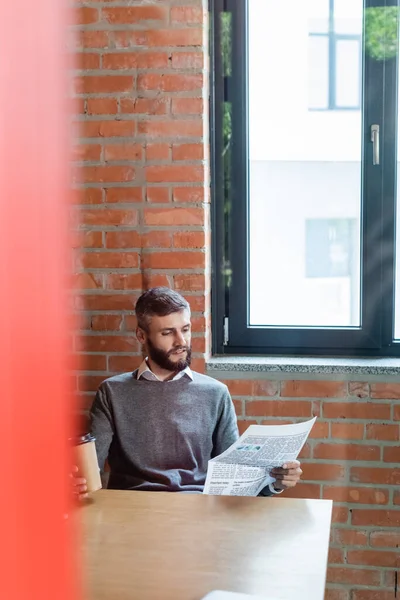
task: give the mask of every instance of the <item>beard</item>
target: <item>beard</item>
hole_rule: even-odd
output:
[[[177,347],[167,352],[155,346],[148,337],[147,342],[147,346],[149,357],[161,368],[168,371],[178,373],[190,366],[191,362],[191,353],[192,355],[191,347],[182,347],[184,346]],[[169,358],[174,352],[184,348],[186,351],[186,356],[178,361],[173,361]]]

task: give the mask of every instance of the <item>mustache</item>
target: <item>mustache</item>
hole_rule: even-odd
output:
[[[168,356],[175,353],[176,352],[181,350],[188,351],[188,347],[186,346],[178,346],[172,349],[168,352]]]

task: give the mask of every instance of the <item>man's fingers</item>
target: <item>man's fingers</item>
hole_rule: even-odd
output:
[[[277,468],[273,469],[270,474],[275,477],[280,476],[278,477],[287,476],[300,475],[302,474],[302,470],[298,467],[298,468],[289,469]]]

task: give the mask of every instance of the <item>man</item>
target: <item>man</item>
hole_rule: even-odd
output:
[[[108,488],[153,491],[202,492],[206,476],[208,460],[222,453],[238,438],[237,420],[229,391],[225,385],[211,378],[191,370],[191,329],[189,304],[180,294],[167,288],[158,287],[145,292],[136,302],[137,339],[146,349],[147,357],[136,371],[109,378],[101,384],[91,410],[92,433],[95,437],[99,464],[102,471],[107,458],[110,468]],[[277,481],[263,490],[262,495],[273,495],[297,484],[301,474],[300,463],[296,461],[272,472]],[[79,492],[85,492],[85,482],[79,479]]]

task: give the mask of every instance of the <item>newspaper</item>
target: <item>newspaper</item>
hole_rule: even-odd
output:
[[[257,496],[262,489],[276,480],[269,473],[275,467],[281,467],[287,462],[295,460],[299,454],[314,424],[316,417],[310,420],[302,423],[283,425],[264,426],[260,425],[251,425],[239,439],[223,453],[209,461],[207,475],[203,493],[211,495]]]

